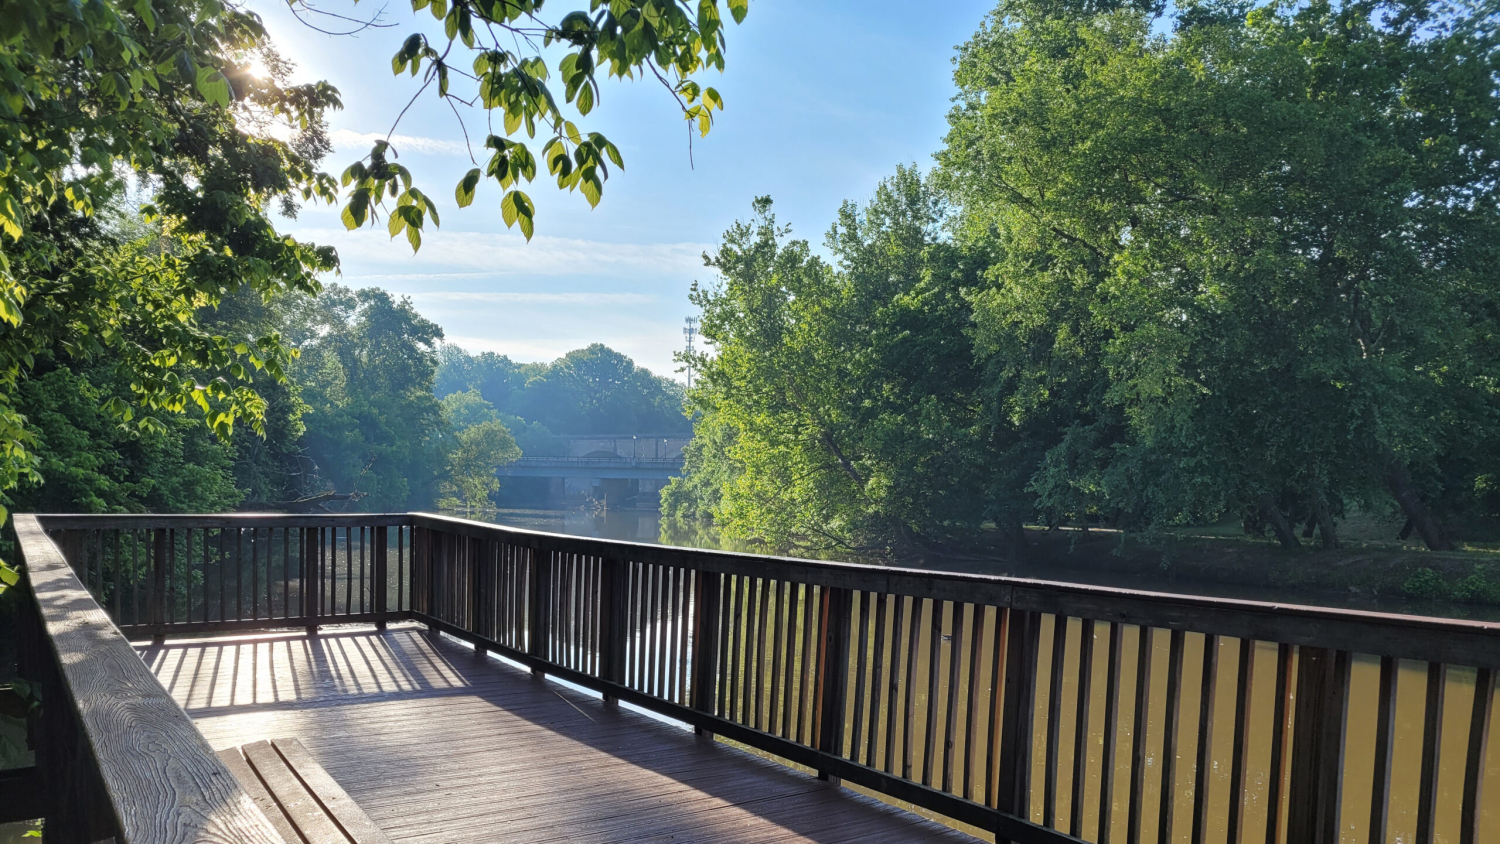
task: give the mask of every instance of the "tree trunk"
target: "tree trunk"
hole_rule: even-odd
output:
[[[1274,534],[1283,546],[1289,548],[1295,548],[1300,547],[1294,528],[1286,516],[1281,510],[1275,496],[1265,492],[1260,498],[1263,517],[1272,528]]]
[[[1336,531],[1336,526],[1327,503],[1326,499],[1322,493],[1318,493],[1313,500],[1313,513],[1321,538],[1323,549],[1333,549],[1341,547]]]
[[[1438,521],[1427,509],[1413,486],[1409,472],[1403,464],[1393,461],[1387,473],[1387,479],[1391,492],[1412,525],[1430,550],[1443,551],[1452,550],[1452,546]]]

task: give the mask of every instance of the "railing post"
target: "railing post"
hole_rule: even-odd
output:
[[[552,552],[532,548],[532,576],[530,582],[528,654],[542,660],[548,660],[550,649],[550,609],[552,562]],[[545,673],[539,668],[533,667],[532,674],[539,677]]]
[[[1336,844],[1339,838],[1340,784],[1343,765],[1349,662],[1348,653],[1304,646],[1299,648],[1289,787],[1287,840],[1312,844]]]
[[[693,614],[693,649],[691,703],[693,709],[710,715],[714,715],[716,697],[719,656],[718,651],[721,609],[722,575],[716,572],[698,571]],[[698,735],[711,734],[699,727]]]
[[[379,615],[376,622],[376,629],[383,630],[388,626],[386,616],[390,615],[388,589],[388,536],[389,528],[385,526],[377,526],[372,528],[373,539],[372,566],[374,605]]]
[[[1005,671],[1003,679],[1003,708],[1001,728],[1001,740],[996,808],[1003,813],[1022,818],[1029,818],[1029,802],[1032,740],[1041,620],[1041,613],[1007,609],[1008,614]]]
[[[625,683],[625,662],[627,635],[625,627],[627,617],[624,563],[619,559],[603,558],[601,568],[600,671],[601,679],[618,684]],[[604,698],[607,703],[614,700],[613,695],[605,694]]]
[[[320,593],[322,568],[321,563],[322,548],[320,527],[304,527],[301,532],[302,552],[301,583],[303,599],[303,613],[306,620],[306,634],[315,636],[318,632],[317,618],[320,614],[321,597]]]
[[[844,714],[848,679],[848,662],[853,593],[850,589],[824,587],[822,591],[817,657],[818,661],[816,703],[818,715],[815,725],[814,743],[820,752],[837,756],[842,754],[845,722]],[[827,771],[819,770],[818,779],[836,781]]]
[[[153,529],[152,570],[152,587],[150,599],[150,614],[153,642],[157,644],[164,642],[164,636],[166,620],[165,613],[165,600],[167,569],[166,560],[166,531],[162,529]]]
[[[483,573],[483,561],[487,558],[488,542],[477,538],[464,538],[464,544],[468,565],[468,629],[478,638],[489,638],[489,633],[483,621],[485,614],[483,610],[487,602],[485,598],[485,579]],[[486,656],[487,648],[477,641],[474,646],[476,657]]]

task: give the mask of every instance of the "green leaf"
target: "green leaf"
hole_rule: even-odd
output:
[[[732,16],[737,24],[742,23],[748,12],[748,0],[728,0],[728,6]]]
[[[469,171],[460,182],[455,193],[457,205],[461,208],[469,206],[475,200],[477,185],[482,175],[479,168],[474,168]]]
[[[517,220],[518,214],[516,199],[518,191],[513,190],[506,193],[503,197],[501,205],[502,215],[507,227],[513,226]]]
[[[198,68],[196,76],[196,87],[200,94],[209,102],[226,108],[230,103],[231,91],[228,81],[218,69],[208,66]]]

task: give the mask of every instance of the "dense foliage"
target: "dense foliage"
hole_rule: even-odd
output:
[[[20,411],[19,385],[29,375],[65,368],[105,390],[107,412],[128,429],[122,436],[168,437],[173,425],[158,417],[194,408],[220,439],[228,439],[238,421],[266,434],[267,391],[284,380],[291,353],[278,335],[219,334],[202,316],[227,297],[249,294],[267,303],[289,293],[315,294],[317,274],[337,268],[335,252],[278,234],[270,221],[271,208],[293,215],[302,200],[340,201],[340,183],[317,169],[329,147],[322,114],[340,106],[337,91],[326,83],[287,85],[289,65],[275,54],[256,15],[218,0],[15,0],[0,6],[0,491],[38,478],[37,431]],[[556,44],[562,100],[586,117],[600,98],[598,78],[652,76],[666,86],[703,133],[723,99],[694,79],[702,69],[723,69],[725,37],[718,1],[624,0],[543,20],[540,0],[413,0],[412,8],[443,21],[446,44],[413,34],[392,59],[392,73],[426,74],[421,91],[497,115],[504,130],[483,140],[492,157],[460,180],[458,204],[472,204],[479,181],[488,175],[503,187],[502,217],[531,237],[533,210],[518,185],[535,177],[538,155],[559,186],[598,202],[609,163],[624,165],[615,144],[564,119],[541,50]],[[392,237],[404,231],[415,249],[433,208],[386,142],[377,142],[369,155],[343,172],[344,221],[352,228],[385,214]],[[102,220],[97,212],[121,208],[125,182],[142,185],[147,202],[122,208],[126,232]],[[260,487],[278,482],[266,470],[288,455],[263,453],[243,467]],[[726,0],[734,20],[744,19],[747,0]],[[325,13],[295,1],[292,10],[307,18]],[[0,564],[0,591],[17,577]],[[450,86],[454,76],[474,89],[462,96]],[[517,137],[545,138],[537,154]],[[296,408],[287,407],[281,418],[296,425]],[[467,53],[467,69],[450,63]],[[151,231],[128,230],[143,219]]]
[[[692,425],[683,414],[683,389],[680,384],[637,366],[630,358],[599,343],[570,352],[550,363],[517,363],[504,356],[491,353],[471,355],[456,347],[444,347],[436,379],[436,392],[440,397],[471,390],[494,408],[515,433],[523,450],[530,454],[554,453],[553,435],[620,434],[688,434]]]
[[[933,185],[953,209],[906,217],[924,224],[923,238],[902,237],[891,195],[921,196],[911,173],[898,173],[859,215],[846,207],[827,244],[838,266],[826,266],[768,221],[732,229],[711,262],[721,281],[696,295],[715,354],[698,362],[704,377],[692,397],[708,435],[689,458],[694,474],[719,479],[712,490],[691,475],[666,496],[674,512],[708,511],[730,531],[779,543],[887,548],[969,534],[981,512],[1012,538],[1021,521],[1105,523],[1135,530],[1236,517],[1295,546],[1297,522],[1318,526],[1324,545],[1337,545],[1337,520],[1350,509],[1399,509],[1431,548],[1451,545],[1441,517],[1486,518],[1495,514],[1500,252],[1500,23],[1489,7],[1442,3],[1182,3],[1167,17],[1158,6],[1005,0],[958,55],[958,95]],[[933,295],[909,322],[895,319],[909,298]]]

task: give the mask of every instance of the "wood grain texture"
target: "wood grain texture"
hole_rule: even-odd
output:
[[[495,658],[478,661],[468,647],[400,623],[384,630],[329,631],[313,638],[290,634],[141,646],[142,657],[187,708],[211,744],[227,748],[270,736],[297,736],[308,753],[394,842],[686,841],[699,842],[972,842],[966,835],[724,744],[695,738],[693,733],[528,674]]]
[[[67,696],[80,724],[124,844],[192,842],[235,842],[279,844],[282,840],[189,719],[86,590],[33,516],[18,515],[13,521],[50,654],[60,670]]]

